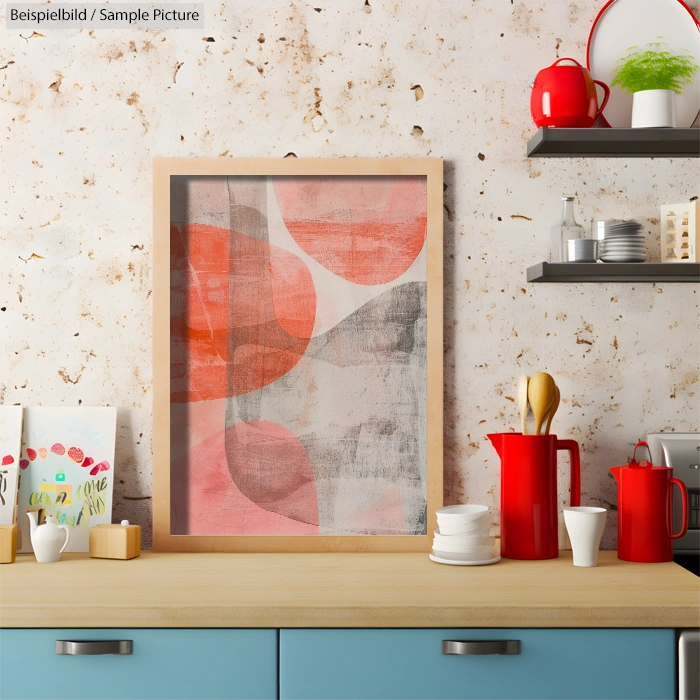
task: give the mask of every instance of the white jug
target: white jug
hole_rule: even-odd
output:
[[[66,525],[56,525],[53,515],[47,515],[45,524],[37,526],[37,512],[26,512],[30,522],[31,539],[32,547],[38,563],[47,563],[59,561],[63,552],[68,544],[70,535],[70,528]],[[65,542],[64,536],[61,530],[65,530]]]

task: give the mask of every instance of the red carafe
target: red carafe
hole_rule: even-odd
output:
[[[580,506],[580,460],[578,444],[572,440],[560,440],[554,435],[523,435],[519,433],[500,433],[488,435],[501,460],[501,555],[506,558],[531,560],[557,558],[559,553],[558,537],[557,452],[564,449],[570,452],[571,474],[570,506]]]
[[[531,114],[537,127],[562,127],[587,128],[592,126],[605,107],[610,95],[609,86],[598,80],[593,80],[588,70],[572,58],[560,58],[547,68],[543,69],[537,74],[531,95]],[[598,106],[596,83],[604,90],[605,95],[602,104]],[[560,65],[565,61],[569,61],[572,65]]]
[[[641,445],[648,447],[647,442],[638,442],[629,465],[613,467],[610,471],[616,480],[618,487],[618,559],[635,562],[670,562],[673,558],[673,539],[681,537],[687,532],[688,520],[688,501],[686,485],[673,477],[673,469],[666,466],[657,466],[646,460],[636,462],[636,449]],[[672,504],[671,493],[672,483],[680,488],[682,513],[681,530],[677,533],[672,533]]]

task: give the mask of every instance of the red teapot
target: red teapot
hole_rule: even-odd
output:
[[[531,112],[533,120],[538,127],[556,127],[587,128],[592,126],[605,107],[610,95],[610,88],[600,80],[593,80],[588,70],[572,58],[560,58],[549,67],[542,70],[537,74],[531,96]],[[602,105],[598,107],[598,100],[595,85],[601,86],[605,94]],[[570,61],[575,65],[559,65],[563,61]]]
[[[673,558],[672,540],[681,537],[688,531],[688,500],[686,487],[683,482],[672,477],[673,469],[666,466],[657,466],[645,460],[636,462],[636,450],[640,445],[648,447],[646,442],[641,441],[636,444],[630,465],[613,467],[610,471],[616,480],[618,487],[618,558],[625,561],[642,562],[670,562]],[[681,530],[677,533],[672,533],[672,507],[671,490],[673,483],[679,487],[681,494],[682,517]]]

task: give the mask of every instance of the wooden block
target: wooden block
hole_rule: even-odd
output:
[[[5,563],[15,563],[17,545],[17,535],[19,528],[17,524],[11,525],[0,525],[0,564]]]
[[[120,559],[125,560],[140,556],[141,530],[140,525],[132,525],[122,520],[122,524],[97,525],[89,529],[89,556],[95,558]]]

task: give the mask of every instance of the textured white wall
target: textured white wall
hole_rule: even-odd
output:
[[[563,392],[556,432],[581,443],[583,503],[608,505],[616,499],[606,468],[629,459],[633,442],[652,429],[698,430],[698,286],[646,284],[527,285],[524,268],[548,257],[549,226],[558,218],[560,194],[576,195],[579,222],[602,217],[634,217],[645,224],[649,259],[659,260],[658,205],[685,201],[698,192],[698,160],[525,160],[525,143],[534,130],[529,114],[529,86],[537,71],[562,55],[584,60],[587,34],[602,1],[509,0],[348,0],[278,1],[218,2],[207,42],[198,31],[103,30],[30,33],[1,30],[0,60],[3,194],[0,293],[2,341],[0,401],[33,405],[118,405],[116,517],[143,523],[148,544],[151,506],[151,160],[158,156],[218,157],[347,156],[385,157],[440,156],[445,157],[445,501],[498,504],[499,465],[485,433],[516,427],[515,386],[519,375],[545,369],[555,376]],[[614,517],[610,519],[605,544],[614,545]]]

